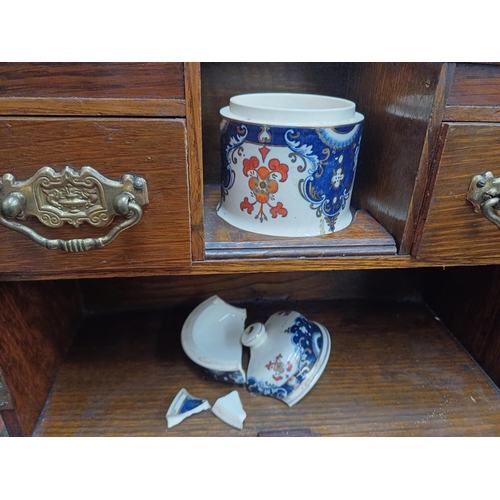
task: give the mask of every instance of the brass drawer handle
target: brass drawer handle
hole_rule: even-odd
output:
[[[6,227],[25,235],[38,244],[49,249],[58,249],[68,252],[81,252],[101,248],[113,241],[122,231],[136,224],[142,217],[142,206],[148,203],[147,185],[145,179],[128,174],[124,175],[121,182],[108,179],[91,167],[85,166],[78,171],[66,166],[59,174],[49,167],[42,167],[36,174],[26,181],[17,181],[12,174],[5,174],[0,181],[0,223]],[[76,227],[85,222],[96,227],[104,227],[110,224],[117,215],[127,218],[115,225],[107,235],[97,238],[82,238],[66,240],[45,238],[30,228],[16,221],[23,220],[30,216],[34,216],[47,227],[57,227],[67,223]]]
[[[473,204],[476,213],[482,213],[485,217],[496,225],[500,230],[500,178],[496,178],[489,170],[483,174],[476,175],[472,178],[467,195],[467,200]]]

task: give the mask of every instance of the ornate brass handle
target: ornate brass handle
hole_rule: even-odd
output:
[[[496,225],[500,230],[500,178],[494,177],[492,173],[488,171],[482,174],[477,175],[472,178],[467,195],[467,200],[473,204],[476,213],[482,212],[485,217]]]
[[[81,252],[101,248],[114,240],[120,232],[136,224],[142,217],[142,206],[148,203],[147,185],[145,179],[128,174],[124,175],[121,182],[110,180],[91,167],[85,166],[79,172],[67,166],[59,174],[49,167],[43,167],[32,177],[25,181],[18,181],[10,174],[5,174],[0,181],[0,223],[6,227],[25,235],[38,244],[49,249],[58,249],[68,252]],[[107,235],[97,238],[82,238],[66,240],[45,238],[30,228],[18,222],[29,216],[34,216],[47,227],[59,227],[66,222],[76,227],[85,222],[97,227],[103,227],[109,225],[117,214],[127,218],[115,225]]]

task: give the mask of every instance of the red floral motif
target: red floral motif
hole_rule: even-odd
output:
[[[259,165],[259,161],[257,157],[254,156],[249,159],[245,159],[243,162],[243,172],[245,176],[248,176],[248,173],[252,170],[256,170]]]
[[[287,180],[288,176],[288,172],[289,168],[286,164],[281,164],[278,159],[273,159],[269,161],[269,168],[270,170],[279,172],[282,176],[280,182],[284,182]]]
[[[270,211],[271,214],[273,218],[276,218],[278,214],[284,217],[286,216],[288,212],[287,211],[283,206],[281,202],[278,202],[276,206],[271,208]]]
[[[271,370],[275,372],[272,376],[273,379],[277,381],[283,380],[283,378],[289,379],[289,372],[293,369],[293,364],[289,361],[286,362],[286,367],[284,362],[280,360],[283,357],[282,354],[276,355],[275,362],[271,361],[265,366],[268,370]]]
[[[243,161],[243,174],[250,178],[248,184],[252,194],[256,201],[252,204],[246,196],[240,204],[240,209],[251,215],[255,204],[260,203],[259,211],[254,218],[259,218],[260,222],[268,219],[264,211],[264,206],[268,204],[273,219],[280,215],[285,218],[288,213],[280,201],[274,206],[269,202],[274,200],[274,195],[278,190],[278,182],[284,182],[287,180],[289,167],[275,158],[271,159],[268,163],[268,167],[261,165],[259,159],[255,156],[253,156]],[[269,150],[264,147],[260,149],[263,163]]]
[[[240,206],[241,210],[247,210],[247,213],[250,214],[252,213],[254,206],[254,204],[251,204],[248,199],[248,197],[245,197],[243,202],[241,202]]]

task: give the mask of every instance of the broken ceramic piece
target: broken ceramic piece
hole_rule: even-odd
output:
[[[249,391],[273,397],[283,401],[290,406],[294,405],[308,393],[320,377],[329,358],[331,345],[329,333],[325,327],[319,324],[308,320],[297,312],[279,312],[272,315],[265,324],[257,323],[249,326],[244,332],[241,340],[244,345],[250,347],[250,360],[248,365],[246,386]]]
[[[238,429],[243,429],[243,423],[246,417],[246,413],[243,408],[238,392],[235,390],[230,393],[218,399],[212,408],[212,412],[219,418],[226,423]]]
[[[245,373],[242,367],[242,351],[241,338],[246,318],[246,310],[228,304],[215,295],[200,304],[190,313],[183,326],[181,334],[181,341],[183,349],[190,359],[207,370],[212,377],[217,380],[232,383],[245,384]]]
[[[190,416],[211,408],[211,406],[207,400],[193,397],[185,388],[181,389],[172,402],[166,414],[167,423],[167,427],[170,428],[178,424],[188,417]]]

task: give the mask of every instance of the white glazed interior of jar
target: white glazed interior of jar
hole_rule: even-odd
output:
[[[346,125],[359,122],[364,118],[355,111],[355,104],[351,101],[335,97],[307,94],[281,93],[258,93],[256,94],[246,94],[235,96],[230,99],[230,105],[221,109],[221,115],[226,118],[250,123],[286,126],[290,125],[309,126],[313,127],[324,126]]]

